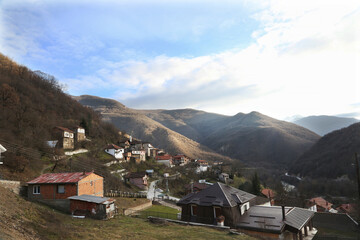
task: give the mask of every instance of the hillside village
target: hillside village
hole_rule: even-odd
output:
[[[48,239],[48,235],[54,235],[54,239],[82,239],[86,234],[65,233],[53,226],[68,230],[74,225],[79,232],[91,232],[89,239],[106,239],[110,237],[100,229],[118,228],[127,239],[138,239],[151,232],[152,239],[164,238],[155,229],[160,228],[171,236],[177,236],[180,231],[183,238],[205,239],[212,235],[222,239],[313,239],[331,237],[357,238],[359,231],[358,222],[359,216],[356,200],[345,198],[332,202],[325,196],[315,195],[306,197],[299,195],[291,184],[283,182],[278,186],[259,178],[257,169],[242,164],[237,165],[227,157],[220,159],[222,152],[212,152],[203,156],[216,156],[216,160],[205,157],[193,158],[182,152],[177,153],[159,148],[151,141],[143,141],[103,120],[99,114],[90,108],[83,106],[64,93],[54,79],[47,75],[33,72],[2,56],[0,72],[3,76],[0,88],[1,113],[0,150],[0,197],[3,197],[0,207],[0,239]],[[134,232],[125,233],[124,225]],[[141,225],[148,230],[136,229]],[[46,221],[52,226],[46,229]],[[298,178],[287,174],[289,178]],[[197,148],[203,151],[207,148]]]

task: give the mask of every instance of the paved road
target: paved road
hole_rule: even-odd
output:
[[[149,187],[148,190],[147,195],[147,199],[155,200],[154,199],[154,195],[157,198],[161,198],[161,197],[163,194],[163,190],[159,188],[156,188],[157,182],[160,180],[156,180],[152,182],[151,182]],[[172,196],[168,196],[167,198],[174,201],[178,201],[181,199],[173,197]]]

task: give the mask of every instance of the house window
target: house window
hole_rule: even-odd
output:
[[[65,186],[63,185],[58,185],[57,190],[57,192],[63,194],[61,193],[65,193]]]
[[[191,205],[191,215],[193,216],[197,216],[197,206],[195,205]]]
[[[214,218],[216,218],[220,216],[221,214],[222,216],[221,212],[221,208],[219,207],[214,207]]]
[[[33,188],[33,194],[40,194],[40,185],[34,185]]]
[[[93,181],[90,181],[90,185],[93,186]]]

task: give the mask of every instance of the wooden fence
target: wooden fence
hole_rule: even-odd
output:
[[[110,192],[105,193],[105,196],[108,197],[121,197],[138,198],[145,198],[147,197],[147,193],[143,193],[141,192],[139,193],[127,192],[112,190],[110,190]]]

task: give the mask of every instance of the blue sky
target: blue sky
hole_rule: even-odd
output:
[[[131,108],[192,108],[232,115],[241,112],[259,111],[265,114],[281,119],[294,115],[343,115],[360,117],[360,53],[359,46],[360,4],[356,1],[247,1],[123,1],[107,0],[103,1],[13,0],[1,0],[0,5],[0,52],[33,70],[39,70],[55,76],[61,83],[67,86],[67,93],[74,95],[89,94],[116,99]]]

